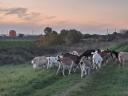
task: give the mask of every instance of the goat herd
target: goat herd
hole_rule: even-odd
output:
[[[40,68],[47,68],[45,69],[53,68],[57,67],[58,68],[56,74],[59,74],[57,73],[62,72],[63,76],[65,76],[65,70],[68,70],[68,74],[69,74],[73,71],[74,72],[76,72],[76,70],[80,70],[81,72],[81,78],[86,75],[90,74],[92,70],[97,70],[99,69],[104,65],[108,64],[108,62],[113,61],[119,61],[118,63],[122,66],[124,66],[124,63],[128,61],[128,52],[120,52],[109,50],[110,49],[105,50],[95,49],[97,50],[93,49],[89,49],[91,50],[86,50],[83,54],[79,55],[77,51],[74,51],[70,53],[63,53],[60,55],[55,56],[57,57],[50,56],[48,57],[44,56],[40,56],[36,57],[33,59],[32,59],[31,63],[33,64],[33,68],[35,69]]]

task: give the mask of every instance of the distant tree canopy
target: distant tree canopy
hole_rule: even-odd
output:
[[[47,26],[44,30],[45,35],[48,35],[52,33],[52,28],[48,27]]]
[[[46,46],[55,45],[59,44],[59,36],[57,32],[52,30],[52,28],[48,27],[47,26],[44,30],[44,32],[45,34],[40,37],[37,43],[38,43],[38,46]]]
[[[82,36],[83,36],[81,32],[74,29],[70,30],[64,30],[66,29],[61,30],[60,34],[59,34],[55,31],[51,29],[53,28],[47,27],[44,29],[44,33],[46,33],[40,37],[38,41],[38,45],[41,46],[47,46],[56,45],[60,44],[58,45],[63,44],[67,44],[68,45],[77,43],[81,40]]]
[[[81,39],[83,35],[82,34],[81,32],[74,29],[70,30],[61,30],[60,35],[60,36],[65,44],[69,45],[70,44],[78,43]]]
[[[46,27],[44,30],[44,35],[40,36],[40,39],[39,37],[37,42],[38,46],[45,46],[60,45],[69,45],[77,43],[81,41],[81,40],[88,41],[98,41],[96,42],[103,41],[107,41],[107,42],[120,39],[123,38],[123,39],[128,38],[128,30],[121,30],[120,33],[114,32],[111,34],[104,35],[94,34],[90,35],[92,34],[82,34],[81,32],[74,29],[66,30],[67,29],[63,29],[59,32],[61,33],[59,33],[55,31],[50,27]]]

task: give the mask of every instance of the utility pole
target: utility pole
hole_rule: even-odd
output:
[[[109,41],[109,29],[107,27],[107,41]]]
[[[117,32],[116,28],[115,27],[115,32]]]
[[[109,33],[109,29],[107,27],[107,36]]]

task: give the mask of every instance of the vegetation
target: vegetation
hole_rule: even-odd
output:
[[[93,38],[97,40],[98,39],[102,40],[99,35],[85,35],[85,37],[79,31],[72,29],[74,30],[62,30],[59,34],[48,27],[44,30],[45,34],[45,36],[41,36],[37,42],[38,43],[40,47],[36,45],[34,40],[1,40],[0,43],[0,65],[4,65],[5,66],[0,66],[0,96],[126,96],[128,95],[127,91],[128,87],[128,80],[127,76],[128,72],[128,68],[120,69],[117,64],[118,63],[111,63],[104,67],[99,71],[92,74],[82,79],[80,77],[80,72],[76,73],[73,73],[69,76],[63,77],[61,74],[57,76],[55,75],[56,71],[56,69],[46,70],[47,69],[41,70],[36,70],[32,69],[32,65],[28,64],[33,57],[43,55],[55,54],[59,52],[65,51],[66,45],[70,45],[75,44],[81,41],[81,39],[86,38],[88,40],[88,45],[93,44],[87,38]],[[128,42],[123,42],[111,48],[112,50],[123,51],[128,51]],[[88,46],[86,42],[82,42],[82,47],[84,48],[83,44],[84,45],[89,48],[95,47],[91,45],[92,47]],[[122,34],[122,33],[116,34],[118,33],[114,33],[111,35],[110,33],[109,37],[114,36],[119,37],[119,34]],[[127,31],[123,32],[123,33],[122,37],[124,38],[127,33]],[[94,42],[98,45],[96,46],[99,47],[99,42]],[[62,46],[57,46],[57,45],[61,45]],[[68,47],[68,51],[70,50]],[[107,39],[104,40],[108,40],[108,37]]]
[[[54,54],[58,53],[58,52],[63,50],[64,49],[59,47],[59,49],[56,45],[56,47],[38,47],[35,45],[35,41],[29,40],[19,40],[13,39],[15,40],[11,39],[13,40],[1,40],[0,43],[0,65],[11,64],[19,64],[30,63],[30,62],[35,56],[39,56],[44,55]]]
[[[59,45],[55,45],[57,44],[55,43],[59,41],[55,38],[53,38],[57,41],[53,43],[54,40],[52,39],[49,39],[47,42],[43,41],[44,42],[43,44],[47,45],[49,46],[37,46],[34,40],[27,40],[23,39],[21,40],[17,39],[5,40],[0,40],[0,53],[1,51],[0,58],[0,65],[9,64],[19,64],[30,63],[31,59],[36,56],[47,55],[47,56],[53,54],[51,55],[59,54],[57,53],[73,50],[78,50],[82,52],[82,51],[87,49],[90,48],[105,48],[106,45],[107,47],[107,48],[112,45],[116,44],[118,43],[110,42],[110,45],[109,42],[92,42],[88,40],[88,42],[85,42],[79,41],[81,42],[73,45],[70,45],[71,42],[76,42],[80,40],[77,39],[78,35],[81,37],[80,33],[74,30],[69,30],[73,32],[70,32],[65,30],[61,30],[63,31],[58,35],[57,36],[64,37],[66,38],[61,38],[63,43],[64,42],[65,42],[64,45],[60,43]],[[119,48],[118,49],[117,51],[121,51],[122,50],[127,51],[128,47],[126,45],[128,44],[127,41],[122,40],[122,42],[117,42],[120,44],[117,46],[115,46],[115,49]],[[70,36],[74,37],[76,39],[72,39]],[[56,32],[52,31],[53,32],[52,34],[56,34]],[[49,36],[53,37],[53,35],[48,35],[48,38]],[[41,40],[41,45],[42,43],[42,41]],[[55,36],[56,38],[56,35],[54,35]],[[68,35],[69,37],[66,36]],[[41,39],[43,40],[45,39]],[[51,40],[50,42],[49,40]],[[47,34],[46,36],[47,37]]]
[[[128,72],[128,68],[124,68],[122,69],[118,67],[117,63],[115,63],[113,62],[104,67],[100,70],[82,79],[80,77],[80,73],[73,73],[69,76],[63,77],[61,74],[57,76],[55,75],[56,69],[52,69],[48,70],[44,69],[45,70],[36,70],[32,69],[32,65],[27,64],[13,65],[8,65],[0,66],[0,95],[3,96],[127,96],[128,94],[127,92],[128,88],[128,75],[127,77]],[[118,50],[118,48],[123,51],[124,50],[123,46],[128,50],[127,48],[128,48],[126,44],[122,44],[122,45],[118,45],[118,47],[114,47],[113,50]]]
[[[122,39],[124,39],[122,40],[127,39],[128,35],[128,30],[121,30],[120,33],[114,32],[111,34],[104,35],[94,34],[90,35],[92,34],[82,34],[81,32],[74,29],[66,30],[67,29],[62,29],[59,34],[58,32],[57,32],[51,29],[53,28],[50,27],[46,27],[44,30],[44,35],[40,36],[40,38],[38,38],[37,43],[38,46],[44,46],[42,47],[46,46],[61,45],[71,45],[76,44],[81,42],[79,41],[83,42],[88,43],[94,42],[92,43],[97,42],[106,42],[117,41]]]
[[[47,56],[51,54],[55,54],[61,51],[62,50],[64,49],[58,49],[58,47],[53,48],[51,47],[47,48],[49,47],[45,48],[44,46],[44,48],[40,47],[42,48],[36,47],[30,47],[24,46],[22,47],[14,47],[0,48],[0,53],[1,51],[0,56],[0,65],[9,64],[19,64],[30,63],[30,62],[32,59],[33,58],[36,56],[38,56],[47,55]]]
[[[20,47],[25,46],[30,46],[28,47],[33,46],[35,46],[34,41],[35,40],[15,40],[11,39],[13,40],[0,40],[0,48],[7,47],[13,47],[22,46]]]
[[[41,92],[41,95],[43,91],[44,96],[48,95],[52,95],[52,94],[60,91],[60,92],[67,88],[76,83],[81,79],[76,77],[78,77],[78,74],[75,74],[70,77],[69,75],[67,79],[65,79],[65,77],[60,76],[56,76],[55,74],[55,70],[33,70],[31,65],[26,64],[28,65],[24,65],[6,66],[1,66],[0,69],[1,70],[0,75],[0,94],[2,96],[34,96],[38,96]],[[74,81],[71,80],[74,78]]]
[[[70,30],[61,30],[60,34],[59,34],[55,31],[51,30],[53,29],[49,27],[46,27],[44,30],[45,35],[42,35],[37,41],[37,45],[40,46],[46,46],[61,45],[69,45],[77,43],[81,40],[82,36],[82,33],[81,32],[74,29]]]

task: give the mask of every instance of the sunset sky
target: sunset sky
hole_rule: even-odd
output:
[[[54,31],[55,30],[59,32],[62,29],[76,29],[84,33],[88,33],[93,34],[91,33],[102,34],[106,34],[106,31],[108,27],[110,33],[114,31],[116,27],[117,31],[121,29],[127,29],[128,27],[128,0],[0,0],[0,34],[7,34],[9,29],[13,29],[17,31],[19,33],[30,34],[32,33],[37,34],[41,34],[46,26],[52,27]]]

